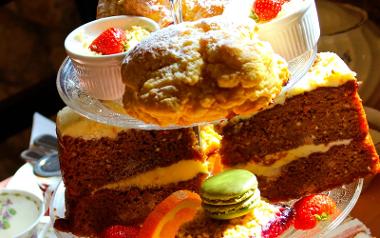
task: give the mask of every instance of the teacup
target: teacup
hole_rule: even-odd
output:
[[[30,238],[36,234],[37,225],[38,225],[41,218],[44,214],[44,204],[42,200],[35,195],[31,193],[25,191],[13,189],[0,189],[0,237],[5,238]]]

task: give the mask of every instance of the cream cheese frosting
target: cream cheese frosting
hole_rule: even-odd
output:
[[[294,161],[298,159],[307,157],[314,153],[324,153],[331,149],[331,148],[335,146],[348,145],[351,143],[352,139],[346,139],[342,140],[339,140],[331,142],[327,144],[313,144],[303,145],[293,149],[286,151],[282,151],[277,153],[266,155],[263,159],[263,161],[266,161],[274,159],[277,161],[269,165],[260,164],[252,161],[248,163],[236,165],[234,168],[239,168],[248,170],[255,174],[259,176],[274,177],[281,175],[281,168]]]
[[[283,90],[279,96],[274,99],[274,104],[283,104],[286,99],[303,93],[312,91],[320,87],[337,87],[342,85],[348,81],[352,80],[356,80],[356,73],[351,70],[347,65],[337,54],[330,52],[323,52],[317,54],[316,59],[313,65],[309,70],[304,77],[303,77],[294,85],[288,89]]]
[[[92,120],[90,120],[78,114],[68,107],[64,107],[61,111],[58,112],[56,124],[57,124],[57,129],[61,136],[79,137],[83,139],[87,140],[104,137],[115,138],[118,134],[120,132],[125,129],[109,125],[105,125]]]

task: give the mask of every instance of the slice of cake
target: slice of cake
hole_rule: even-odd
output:
[[[281,94],[270,107],[248,118],[235,118],[219,126],[218,130],[223,137],[220,150],[223,165],[227,167],[248,169],[258,176],[259,186],[262,195],[271,201],[287,200],[301,197],[307,194],[324,191],[340,185],[350,183],[355,179],[376,173],[379,169],[379,160],[368,131],[368,126],[360,98],[358,94],[358,85],[355,75],[341,59],[335,53],[319,53],[310,71],[294,86]]]
[[[141,223],[156,205],[173,192],[182,189],[198,191],[201,183],[208,173],[205,157],[201,151],[196,134],[191,128],[185,129],[158,131],[153,131],[117,128],[92,121],[78,115],[69,108],[65,108],[58,113],[57,122],[57,130],[59,145],[59,157],[61,169],[66,190],[66,210],[65,219],[60,219],[54,224],[57,229],[70,232],[82,236],[95,236],[111,225],[128,225]]]

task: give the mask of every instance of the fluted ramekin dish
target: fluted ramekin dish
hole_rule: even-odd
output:
[[[259,31],[258,31],[260,39],[270,42],[275,52],[282,56],[288,61],[292,79],[299,79],[307,72],[315,58],[317,51],[317,45],[320,35],[320,29],[316,6],[314,0],[306,0],[301,4],[299,5],[297,10],[292,10],[292,12],[276,18],[270,21],[263,23],[259,23]]]
[[[158,24],[149,18],[133,16],[124,16],[115,16],[103,18],[85,24],[77,28],[66,37],[64,44],[67,54],[71,58],[82,88],[89,94],[94,97],[101,100],[115,100],[121,98],[124,92],[124,85],[121,78],[121,63],[128,51],[120,53],[108,55],[102,55],[92,54],[89,50],[84,47],[84,39],[94,39],[104,31],[109,28],[112,27],[124,29],[134,26],[139,26],[148,31],[152,32],[159,29]]]

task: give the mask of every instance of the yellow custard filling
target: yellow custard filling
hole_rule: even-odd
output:
[[[181,161],[166,167],[162,167],[151,170],[144,173],[133,176],[117,182],[108,184],[98,189],[98,190],[105,189],[114,189],[116,190],[136,186],[140,188],[152,187],[156,187],[189,180],[193,178],[200,173],[208,174],[208,167],[207,163],[201,161],[189,160],[183,160]]]
[[[281,168],[294,161],[300,158],[307,157],[314,153],[324,153],[334,146],[347,145],[351,143],[352,139],[347,139],[345,140],[339,140],[331,142],[327,144],[320,144],[316,145],[314,144],[304,145],[297,148],[286,151],[283,151],[265,156],[262,160],[267,161],[273,159],[277,159],[273,164],[269,165],[264,165],[253,162],[251,162],[244,164],[239,164],[233,168],[239,168],[248,170],[255,174],[260,176],[273,177],[279,176],[281,172]]]

